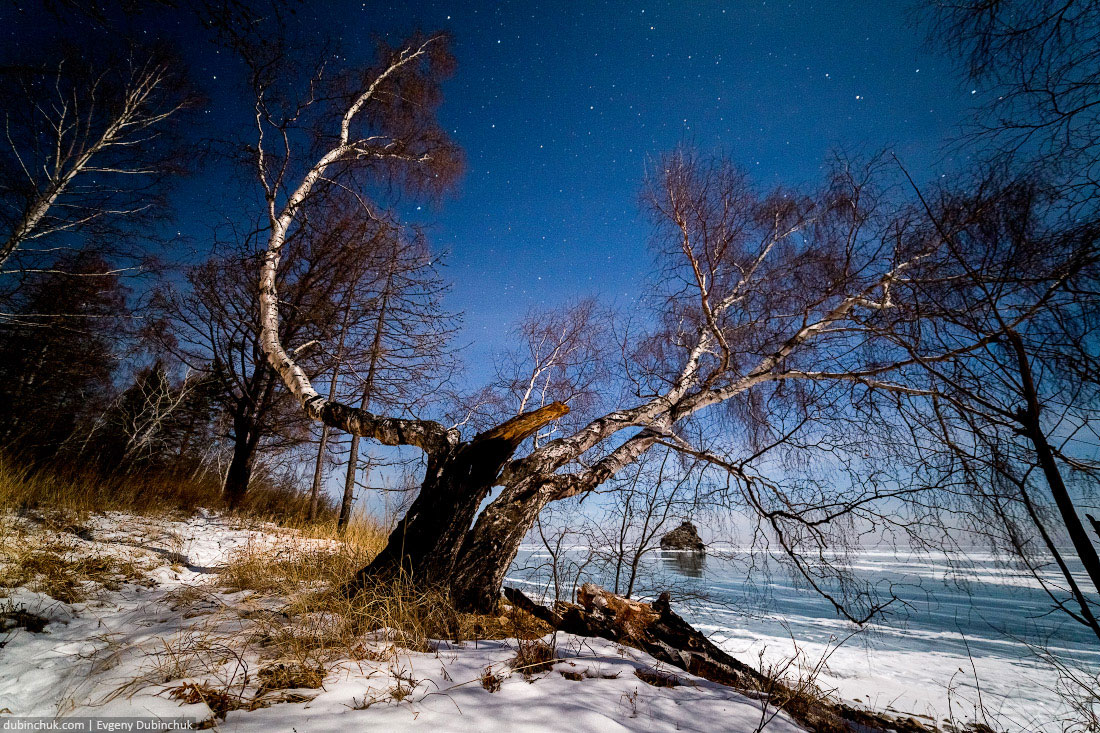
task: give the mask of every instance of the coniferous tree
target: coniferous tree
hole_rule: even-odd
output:
[[[58,271],[31,277],[21,291],[15,306],[0,323],[0,414],[5,416],[0,427],[0,444],[43,459],[54,454],[61,445],[72,438],[79,424],[100,412],[112,399],[112,375],[122,359],[122,341],[132,330],[122,287],[117,276],[102,276],[105,260],[88,251],[64,259]]]

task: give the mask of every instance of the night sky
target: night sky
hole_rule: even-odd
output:
[[[469,169],[459,197],[423,218],[435,224],[435,243],[451,250],[456,304],[467,312],[470,337],[490,344],[503,334],[498,327],[502,306],[517,314],[534,305],[594,292],[626,304],[637,295],[652,264],[646,248],[649,227],[636,202],[646,163],[684,140],[708,151],[726,153],[763,183],[813,183],[831,149],[870,152],[889,146],[924,180],[953,165],[941,152],[975,99],[946,58],[930,53],[908,20],[909,3],[846,3],[682,2],[666,3],[511,3],[501,10],[488,3],[463,9],[426,5],[417,10],[425,27],[446,27],[454,33],[460,70],[449,88],[444,117],[467,152]]]
[[[980,96],[941,52],[925,47],[923,29],[913,26],[910,2],[679,2],[445,3],[328,3],[302,6],[291,20],[304,36],[334,41],[349,64],[369,58],[375,34],[397,39],[413,28],[451,31],[459,70],[446,86],[442,118],[466,153],[468,170],[457,191],[436,205],[402,204],[408,219],[427,226],[435,248],[449,253],[445,273],[455,284],[449,306],[467,315],[463,340],[474,383],[487,375],[492,352],[507,344],[510,324],[532,306],[555,305],[591,293],[624,307],[642,292],[652,263],[646,246],[649,227],[636,202],[647,162],[681,142],[728,155],[763,183],[807,184],[815,182],[831,149],[868,153],[889,147],[922,181],[955,167],[944,149]],[[169,36],[179,44],[210,102],[195,126],[197,136],[246,138],[251,131],[250,102],[234,59],[209,44],[184,12],[163,10],[129,20],[144,33]],[[208,250],[212,226],[255,202],[232,194],[228,174],[213,163],[180,187],[176,199],[177,258],[198,257]],[[58,33],[56,17],[6,6],[1,12],[8,56],[32,57],[40,41]],[[77,18],[62,22],[60,30],[112,42],[110,34]]]

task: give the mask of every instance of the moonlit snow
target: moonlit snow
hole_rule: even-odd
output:
[[[553,669],[526,678],[507,664],[515,656],[516,640],[437,644],[432,652],[413,652],[393,646],[392,635],[383,629],[365,637],[366,659],[343,661],[327,668],[322,688],[297,691],[305,701],[276,703],[259,709],[231,711],[218,729],[268,733],[273,730],[324,731],[348,729],[458,731],[702,731],[713,733],[717,722],[727,731],[753,731],[770,718],[766,730],[783,733],[801,730],[781,715],[727,688],[663,666],[645,653],[605,641],[558,633],[553,640],[560,660]],[[6,607],[20,607],[50,619],[43,634],[14,629],[0,652],[0,707],[17,716],[146,716],[211,718],[211,709],[204,703],[182,704],[166,693],[191,679],[172,677],[169,651],[221,638],[228,648],[235,635],[248,633],[249,606],[249,593],[223,593],[216,585],[217,569],[233,551],[249,547],[315,542],[275,528],[243,528],[211,514],[173,523],[111,513],[92,521],[90,539],[72,539],[84,551],[115,554],[149,564],[149,585],[128,583],[116,591],[104,591],[88,602],[67,604],[22,587],[0,601]],[[260,661],[247,652],[219,667],[223,679],[241,676]],[[654,687],[641,680],[634,671],[656,671],[679,677],[679,687]],[[490,693],[479,684],[485,669],[503,677],[500,690]],[[397,683],[411,690],[400,702],[388,693]],[[181,603],[183,597],[202,597],[200,603]]]

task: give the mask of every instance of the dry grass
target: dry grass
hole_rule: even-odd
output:
[[[404,673],[399,671],[392,673],[395,681],[394,685],[383,691],[371,695],[365,694],[361,699],[352,698],[352,710],[365,710],[376,704],[392,700],[399,703],[413,695],[421,682]]]
[[[655,668],[650,670],[636,669],[634,675],[651,686],[671,688],[682,685],[683,681],[678,677]]]
[[[283,687],[301,688],[319,686],[326,669],[345,660],[366,660],[388,669],[395,679],[391,687],[364,695],[353,704],[365,708],[380,702],[404,700],[416,692],[417,681],[403,677],[401,658],[409,652],[433,652],[439,639],[470,641],[492,638],[534,639],[552,629],[526,612],[511,608],[499,616],[479,616],[456,612],[446,595],[411,583],[407,578],[370,584],[352,599],[342,591],[346,582],[375,555],[386,539],[380,528],[361,520],[339,542],[326,537],[323,525],[310,532],[295,533],[274,544],[265,541],[249,545],[230,557],[209,593],[219,590],[233,593],[232,606],[219,608],[193,589],[173,596],[173,607],[186,613],[209,614],[204,626],[213,631],[205,637],[193,634],[163,653],[163,665],[152,678],[203,680],[205,693],[218,692],[213,701],[231,700],[252,706],[268,704],[273,693]],[[236,659],[226,655],[223,636],[231,636]],[[236,671],[243,667],[261,670],[246,677]],[[537,646],[524,640],[528,653],[537,653]],[[235,614],[236,621],[226,625],[224,614]],[[520,670],[530,675],[535,667]],[[480,680],[492,687],[493,679]]]
[[[848,733],[857,728],[872,731],[891,730],[897,733],[932,733],[939,730],[910,717],[899,717],[853,708],[842,701],[835,690],[822,687],[819,681],[833,652],[848,639],[844,639],[834,646],[829,647],[817,658],[811,658],[795,644],[796,654],[790,658],[771,664],[765,662],[764,650],[759,654],[759,670],[753,690],[746,691],[766,701],[767,705],[762,706],[757,732],[764,731],[772,720],[782,711],[808,729],[820,733]],[[973,733],[984,733],[980,727],[961,727],[949,726],[946,730]]]
[[[59,511],[78,516],[99,512],[118,511],[141,515],[181,512],[189,514],[200,508],[222,511],[226,509],[218,476],[175,474],[156,472],[105,475],[69,467],[34,467],[0,451],[0,507],[7,507],[22,513],[30,511]],[[302,527],[308,523],[309,494],[295,488],[258,482],[248,490],[244,504],[236,512],[242,516],[273,521],[284,526]],[[330,502],[322,502],[318,531],[335,537],[336,507]]]
[[[325,669],[321,666],[310,666],[298,664],[276,663],[260,669],[258,675],[260,686],[257,694],[261,695],[267,691],[304,688],[313,689],[321,687],[325,676]]]
[[[379,703],[400,702],[416,695],[419,683],[407,675],[402,659],[407,652],[433,652],[436,640],[474,641],[489,638],[520,638],[524,662],[516,667],[527,676],[550,666],[555,656],[546,644],[528,640],[547,633],[550,628],[529,614],[512,608],[497,618],[457,613],[445,595],[418,587],[404,579],[370,585],[351,600],[342,591],[344,583],[373,556],[385,538],[363,523],[341,543],[298,535],[275,546],[251,545],[232,556],[217,581],[223,590],[248,592],[230,607],[217,608],[210,604],[206,635],[191,633],[163,651],[159,668],[146,682],[186,678],[201,686],[178,688],[179,694],[208,702],[218,715],[236,707],[259,707],[275,701],[302,701],[301,692],[285,692],[320,686],[329,667],[345,660],[368,660],[394,677],[391,685],[353,700],[353,708],[364,709]],[[201,609],[208,600],[192,589],[172,598],[178,609]],[[477,681],[490,692],[500,688],[504,676],[488,670]],[[236,622],[226,624],[225,613],[236,614]],[[232,655],[227,652],[227,637],[231,637]]]
[[[277,538],[274,544],[267,543],[250,545],[232,555],[221,572],[220,583],[227,589],[238,591],[248,590],[260,593],[275,593],[288,597],[297,597],[304,591],[334,589],[346,582],[381,550],[387,539],[386,529],[368,516],[358,516],[344,532],[339,532],[334,523],[317,523],[294,527],[295,533]]]
[[[344,592],[344,585],[382,549],[387,537],[384,528],[361,516],[340,536],[333,525],[316,524],[285,544],[248,546],[232,556],[220,575],[219,583],[229,591],[251,591],[257,595],[280,600],[280,613],[264,616],[261,633],[269,644],[283,647],[282,655],[304,661],[311,655],[328,651],[350,657],[363,634],[382,629],[391,629],[396,643],[409,650],[432,651],[432,639],[463,641],[511,638],[534,639],[553,631],[548,625],[520,609],[508,608],[499,616],[486,616],[456,612],[446,594],[414,583],[407,577],[369,584],[351,599]]]
[[[549,632],[549,627],[528,614],[514,610],[505,615],[488,617],[456,612],[444,593],[420,587],[406,578],[372,584],[350,600],[341,589],[385,545],[387,530],[368,516],[356,516],[345,531],[339,532],[333,519],[310,523],[293,518],[274,528],[261,517],[238,514],[231,519],[245,529],[258,530],[256,542],[231,555],[212,586],[184,587],[168,595],[165,601],[185,618],[195,620],[188,633],[154,651],[159,659],[147,681],[175,679],[214,671],[231,662],[240,666],[248,653],[286,669],[321,669],[338,659],[365,659],[380,652],[363,642],[364,635],[386,628],[390,647],[427,652],[435,639],[470,640],[517,637],[530,638]],[[172,509],[188,505],[192,499],[136,500],[142,491],[105,498],[101,483],[94,490],[72,478],[18,470],[0,455],[0,500],[23,509],[0,519],[0,586],[26,586],[65,602],[78,602],[103,589],[118,589],[124,582],[146,582],[147,572],[164,561],[164,557],[151,557],[137,546],[109,553],[97,552],[87,525],[91,512],[141,509],[145,515],[172,517]],[[168,562],[183,562],[181,538],[165,535],[143,538],[168,549]],[[230,643],[213,627],[228,613],[237,617],[233,656],[226,651]],[[246,592],[240,601],[227,606],[218,594]],[[221,684],[208,683],[214,690],[235,688],[231,675]],[[210,628],[204,628],[204,616],[211,619]]]
[[[83,600],[94,586],[117,589],[122,581],[140,582],[147,568],[123,558],[80,555],[77,541],[89,537],[85,524],[91,515],[115,510],[136,515],[184,519],[199,509],[224,510],[219,482],[160,474],[105,477],[76,471],[32,469],[0,451],[0,507],[42,526],[32,534],[5,520],[0,527],[0,588],[26,585],[67,603]],[[308,496],[301,492],[261,485],[251,488],[245,505],[232,516],[244,526],[270,532],[270,523],[296,531],[298,537],[340,543],[340,552],[292,553],[286,557],[240,558],[229,568],[224,583],[243,589],[270,592],[308,582],[327,584],[342,574],[344,580],[376,554],[386,542],[386,530],[371,516],[357,513],[344,531],[337,529],[334,506],[324,506],[320,520],[308,521]],[[174,538],[157,536],[155,540],[172,547]]]
[[[153,686],[175,700],[206,703],[219,719],[231,710],[311,699],[306,688],[320,687],[328,668],[348,660],[368,660],[394,674],[394,684],[377,695],[363,695],[363,707],[385,700],[398,702],[416,694],[419,682],[403,675],[401,660],[409,651],[433,652],[439,638],[461,642],[513,638],[522,640],[516,669],[527,675],[549,668],[556,656],[550,647],[534,640],[552,631],[550,626],[521,610],[505,606],[500,616],[457,613],[446,594],[402,578],[370,584],[351,599],[343,591],[345,585],[387,542],[387,529],[369,516],[357,515],[345,532],[339,531],[331,512],[317,522],[306,522],[303,498],[259,491],[253,504],[226,518],[243,530],[256,530],[255,541],[229,557],[213,581],[184,586],[165,595],[162,601],[187,623],[176,633],[103,655],[106,666],[121,654],[142,656],[141,671],[109,693],[108,700]],[[185,519],[194,509],[221,507],[218,486],[163,477],[114,479],[26,470],[0,454],[0,505],[15,511],[0,512],[0,587],[28,586],[67,603],[84,600],[104,589],[117,589],[124,583],[147,583],[149,571],[165,562],[183,564],[183,537],[174,536],[159,519]],[[133,538],[101,540],[116,544],[108,554],[98,542],[100,521],[91,516],[108,510],[157,518],[143,522]],[[5,625],[28,625],[35,620],[11,614],[2,617]],[[480,682],[488,689],[498,687],[504,677],[490,672]],[[289,509],[276,518],[268,513],[276,499]],[[152,544],[162,549],[154,555],[146,549]]]
[[[342,542],[293,543],[274,547],[248,547],[233,556],[221,572],[220,583],[227,591],[252,591],[257,602],[264,597],[278,603],[279,612],[260,611],[251,617],[255,627],[254,638],[279,656],[305,665],[337,658],[362,658],[370,652],[361,646],[362,635],[388,628],[394,643],[406,649],[425,652],[433,650],[433,640],[473,641],[492,638],[535,638],[550,632],[550,627],[526,613],[513,608],[499,616],[483,616],[456,612],[445,594],[417,586],[405,578],[370,584],[352,599],[343,594],[343,586],[379,549],[384,538],[362,526]]]
[[[241,699],[240,695],[234,695],[222,689],[218,689],[206,684],[187,682],[168,691],[168,697],[188,704],[204,703],[209,707],[217,719],[223,720],[228,712],[240,709],[253,709],[253,706]]]
[[[550,670],[558,660],[556,649],[549,644],[539,639],[529,640],[520,639],[518,645],[516,656],[509,663],[513,670],[520,672],[526,677]]]
[[[0,587],[11,588],[25,586],[67,603],[82,602],[103,589],[117,590],[125,583],[148,583],[146,574],[152,564],[135,553],[108,555],[87,553],[81,546],[81,536],[86,530],[70,521],[63,512],[37,516],[35,523],[18,522],[10,517],[0,518]]]
[[[345,660],[370,660],[375,667],[392,675],[392,684],[352,700],[354,709],[365,709],[377,703],[400,702],[416,695],[419,682],[409,676],[403,660],[408,651],[431,652],[437,638],[471,638],[474,628],[499,627],[531,634],[527,618],[517,622],[505,617],[489,621],[454,613],[445,598],[399,583],[367,589],[358,599],[349,600],[332,588],[319,588],[330,574],[344,580],[330,568],[342,565],[338,547],[328,551],[306,550],[298,561],[285,549],[267,555],[259,550],[240,555],[224,574],[234,579],[234,587],[261,588],[216,609],[159,651],[151,672],[129,688],[187,680],[170,688],[170,694],[183,700],[207,702],[218,718],[233,709],[252,709],[277,702],[307,700],[301,689],[321,686],[328,668]],[[173,598],[178,607],[203,605],[202,595],[193,590]],[[504,677],[488,672],[476,681],[490,690],[498,688]],[[273,582],[259,582],[256,574],[263,573],[265,555]],[[528,655],[540,653],[538,642],[524,642]],[[531,674],[537,667],[519,670]]]
[[[479,680],[481,687],[490,693],[499,691],[505,676],[494,673],[490,665],[484,668]]]

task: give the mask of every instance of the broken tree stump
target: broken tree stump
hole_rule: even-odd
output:
[[[597,636],[637,647],[659,660],[708,680],[743,689],[759,689],[764,679],[759,673],[721,650],[671,609],[669,593],[664,593],[652,604],[626,599],[588,582],[578,592],[579,604],[560,604],[556,610],[562,619],[557,626],[563,631],[580,635]]]

